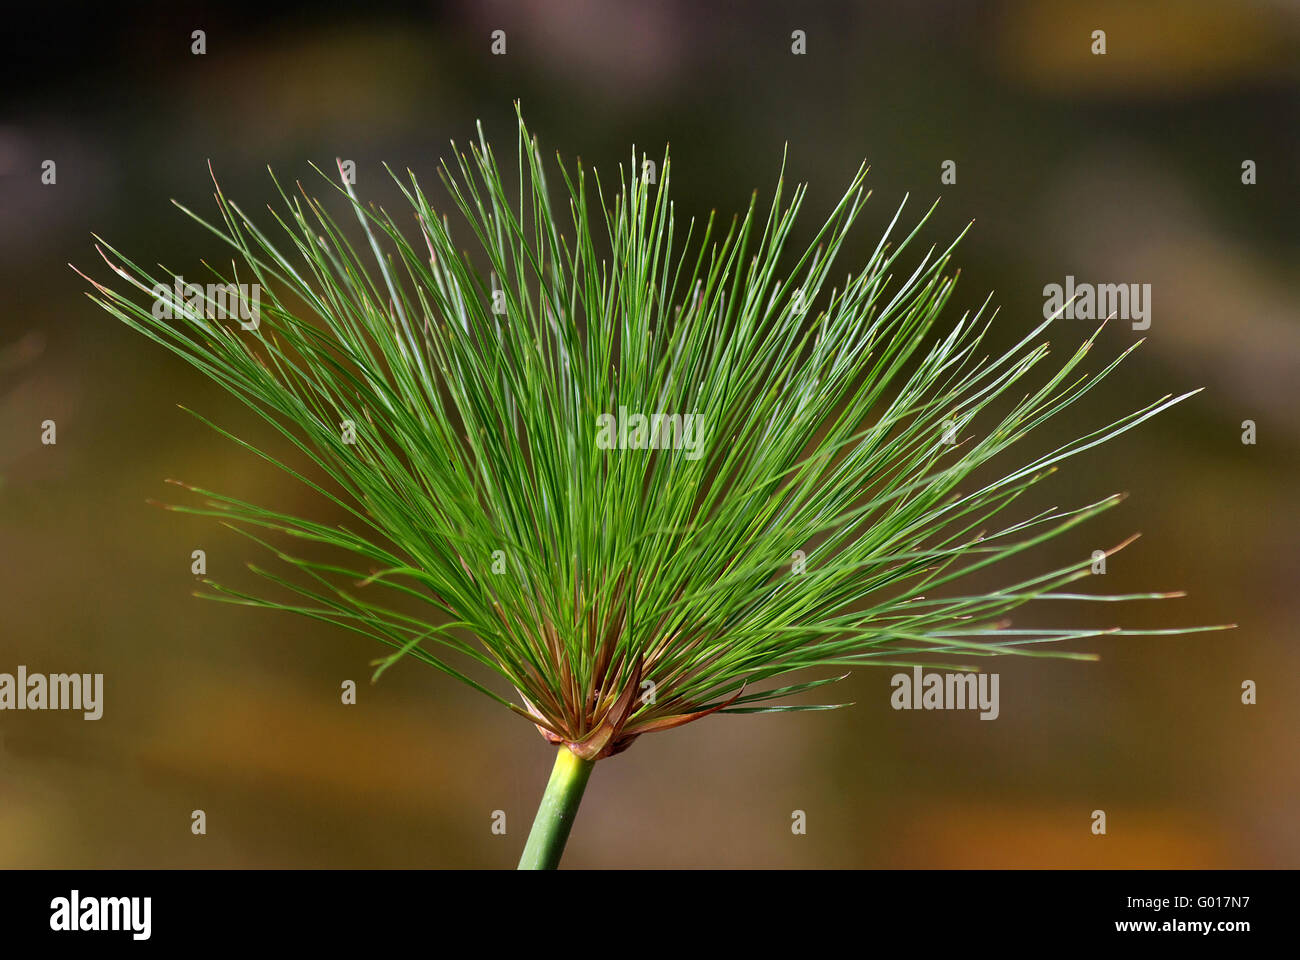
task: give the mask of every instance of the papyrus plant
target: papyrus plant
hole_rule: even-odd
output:
[[[235,260],[221,282],[261,285],[260,322],[253,330],[194,301],[167,320],[154,309],[155,286],[172,287],[172,270],[147,271],[101,240],[98,248],[121,282],[88,293],[103,308],[215,379],[277,429],[319,472],[294,470],[272,451],[220,433],[291,474],[350,518],[338,525],[283,513],[194,486],[203,504],[172,508],[221,518],[272,550],[279,568],[251,568],[269,583],[266,596],[210,582],[211,598],[302,614],[388,644],[375,676],[406,657],[453,675],[534,725],[559,754],[520,866],[555,866],[592,767],[642,737],[712,715],[830,708],[779,702],[832,682],[852,665],[913,665],[923,653],[961,661],[994,655],[1083,657],[1043,651],[1042,643],[1135,631],[1012,627],[1007,615],[1032,599],[1125,600],[1060,590],[1091,573],[1088,555],[990,592],[964,590],[965,577],[1053,539],[1119,501],[1003,519],[1015,499],[1069,458],[1127,431],[1184,398],[1167,396],[1077,439],[1054,435],[1052,418],[1104,380],[1122,356],[1090,376],[1079,372],[1096,332],[1043,378],[1045,322],[1000,356],[981,354],[987,309],[933,330],[953,290],[947,250],[900,269],[907,242],[879,245],[852,273],[831,273],[864,199],[862,169],[805,251],[787,250],[804,189],[720,227],[713,220],[684,229],[670,201],[667,157],[654,184],[637,161],[612,195],[591,172],[558,164],[564,190],[548,190],[541,153],[520,119],[516,174],[507,181],[484,137],[440,175],[463,224],[437,213],[413,176],[395,178],[408,206],[397,216],[359,203],[345,177],[334,201],[359,222],[347,229],[305,191],[285,192],[273,225],[260,226],[217,188],[218,223],[196,219],[233,248]],[[1047,454],[1013,460],[1010,449],[1034,430],[1045,435]],[[674,415],[702,429],[694,455],[675,444]],[[619,419],[619,443],[609,444],[608,417]]]

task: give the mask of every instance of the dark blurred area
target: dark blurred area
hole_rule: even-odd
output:
[[[954,257],[962,273],[950,320],[995,296],[994,346],[1008,346],[1041,320],[1046,283],[1151,283],[1151,329],[1111,322],[1090,370],[1145,334],[1143,348],[1055,429],[1085,432],[1164,394],[1207,387],[1185,404],[1071,463],[1015,512],[1082,504],[1125,489],[1124,506],[1021,560],[991,585],[1061,565],[1141,531],[1142,538],[1109,561],[1104,592],[1186,589],[1187,599],[1035,608],[1036,624],[1146,627],[1238,623],[1236,631],[1168,637],[1111,637],[1071,646],[1102,655],[1097,663],[1000,658],[1001,717],[892,711],[888,668],[856,670],[838,693],[856,706],[832,713],[716,717],[650,738],[597,767],[566,856],[567,866],[1298,867],[1300,669],[1297,528],[1300,198],[1300,4],[1277,2],[935,2],[814,5],[467,1],[447,4],[170,4],[42,6],[4,39],[9,80],[0,92],[0,671],[103,672],[105,715],[0,712],[0,865],[18,867],[328,867],[513,866],[553,759],[536,730],[485,698],[411,661],[368,683],[377,647],[311,621],[194,600],[191,550],[206,550],[209,575],[238,582],[256,547],[215,523],[146,504],[184,498],[167,477],[300,513],[317,509],[314,496],[178,409],[181,403],[254,442],[276,443],[265,426],[209,381],[92,305],[69,262],[107,281],[92,231],[144,264],[160,260],[188,275],[229,254],[168,201],[214,216],[209,160],[225,192],[252,213],[277,198],[266,167],[321,194],[309,164],[354,159],[361,198],[393,204],[384,162],[434,188],[438,160],[473,138],[475,120],[513,162],[515,98],[544,146],[615,176],[635,145],[656,157],[670,143],[677,216],[742,213],[754,189],[768,202],[788,143],[787,180],[811,182],[797,240],[807,243],[864,157],[873,193],[841,272],[866,259],[907,193],[906,226],[942,197],[908,262],[975,223]],[[1058,355],[1071,350],[1096,324],[1079,319],[1054,325]],[[191,810],[206,811],[208,834],[191,835]],[[358,681],[358,704],[339,703],[345,679]],[[794,809],[807,811],[808,835],[791,835]],[[1090,832],[1093,810],[1107,811],[1106,836]],[[57,421],[57,445],[40,443],[44,420]],[[506,811],[507,836],[491,833],[493,810]],[[1258,704],[1241,704],[1244,680],[1258,684]],[[491,54],[492,31],[506,31],[506,55]],[[791,54],[793,30],[806,31],[807,54]],[[1106,31],[1107,54],[1091,53],[1093,30]],[[1242,421],[1257,423],[1258,443],[1242,444]],[[205,31],[206,54],[191,54],[192,30]],[[56,161],[57,182],[42,184],[43,161]]]

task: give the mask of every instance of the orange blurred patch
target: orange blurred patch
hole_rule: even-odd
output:
[[[1192,818],[1183,811],[1107,809],[1106,836],[1093,836],[1091,810],[1080,806],[1037,808],[966,804],[929,806],[915,813],[887,852],[884,866],[897,867],[975,869],[983,868],[1096,869],[1190,869],[1220,867],[1231,861],[1227,840],[1206,821]]]
[[[1280,18],[1280,11],[1261,4],[1218,4],[1189,0],[1173,5],[1145,0],[1110,0],[1106,2],[1023,2],[1006,8],[993,57],[1000,68],[1029,87],[1046,92],[1075,94],[1118,93],[1130,98],[1134,93],[1184,93],[1190,88],[1216,88],[1246,78],[1283,79],[1290,69],[1289,35],[1294,29],[1293,21]],[[1101,29],[1106,35],[1106,55],[1092,53],[1092,33]]]

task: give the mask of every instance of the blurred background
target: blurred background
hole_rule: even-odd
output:
[[[857,670],[839,692],[857,706],[833,713],[719,717],[647,738],[596,769],[565,859],[569,867],[1300,867],[1300,661],[1297,559],[1300,333],[1297,311],[1300,5],[1290,1],[775,4],[571,1],[364,4],[148,3],[87,9],[50,3],[7,32],[9,81],[0,91],[0,671],[104,673],[105,715],[0,712],[0,865],[12,867],[510,867],[516,862],[554,755],[531,726],[440,674],[408,661],[372,687],[366,640],[310,621],[194,600],[191,550],[205,549],[210,576],[244,584],[253,546],[215,523],[147,505],[186,497],[168,477],[310,515],[317,501],[177,408],[182,403],[252,441],[277,442],[226,394],[89,303],[68,261],[106,280],[90,241],[93,230],[143,264],[161,260],[193,279],[223,248],[169,205],[171,197],[211,216],[210,159],[225,192],[253,212],[275,197],[267,165],[288,182],[349,157],[363,199],[392,202],[383,162],[413,169],[429,187],[450,140],[469,141],[476,122],[513,159],[513,99],[545,146],[612,174],[635,145],[657,157],[670,141],[678,215],[742,212],[753,190],[769,198],[788,142],[787,176],[812,183],[798,238],[807,241],[864,157],[873,194],[842,268],[868,256],[906,193],[905,224],[943,197],[921,239],[943,244],[975,220],[955,259],[963,272],[950,319],[994,294],[996,344],[1011,343],[1041,319],[1046,283],[1151,283],[1149,341],[1058,429],[1088,430],[1161,395],[1204,385],[1204,393],[1064,469],[1018,510],[1077,505],[1126,489],[1129,500],[1006,574],[1054,568],[1140,531],[1144,537],[1108,562],[1106,592],[1184,588],[1187,599],[1117,605],[1051,606],[1028,615],[1044,626],[1240,624],[1226,633],[1082,642],[1099,663],[1001,660],[1001,717],[890,710],[890,669]],[[1093,369],[1141,335],[1121,321],[1107,327]],[[1083,320],[1057,324],[1063,351],[1095,326]],[[190,834],[191,810],[207,812],[207,836]],[[358,704],[339,703],[345,679],[358,681]],[[1090,833],[1093,810],[1107,811],[1107,836]],[[57,421],[57,445],[40,444],[43,420]],[[1258,704],[1241,704],[1242,681],[1258,683]],[[807,836],[790,832],[794,809],[807,812]],[[491,31],[506,31],[506,55],[491,54]],[[492,811],[506,811],[507,835],[491,834]],[[41,184],[42,161],[56,160],[57,183]],[[191,54],[192,30],[205,30],[207,53]],[[807,54],[792,55],[792,31],[806,31]],[[1090,53],[1096,29],[1106,31],[1107,55]],[[1258,443],[1241,443],[1245,419],[1257,423]]]

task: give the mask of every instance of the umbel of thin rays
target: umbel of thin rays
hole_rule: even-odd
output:
[[[484,136],[439,173],[462,224],[436,212],[414,176],[394,177],[409,208],[396,215],[359,203],[345,177],[335,190],[359,225],[347,230],[299,185],[261,227],[217,187],[218,223],[184,211],[235,250],[228,282],[261,285],[261,323],[252,331],[188,305],[173,319],[157,319],[149,301],[155,285],[171,286],[171,270],[148,271],[102,240],[96,244],[122,289],[93,283],[89,297],[131,327],[182,357],[257,412],[318,469],[300,473],[273,452],[213,427],[249,452],[277,465],[349,517],[337,526],[192,486],[202,503],[170,508],[219,518],[266,547],[280,563],[250,568],[268,584],[259,594],[205,580],[210,598],[306,615],[389,645],[375,676],[405,657],[434,666],[499,702],[586,760],[618,753],[636,738],[718,712],[751,713],[838,707],[777,702],[834,681],[853,665],[963,662],[992,655],[1087,657],[1042,645],[1103,635],[1183,631],[1014,628],[1008,615],[1031,600],[1127,600],[1175,594],[1101,595],[1061,591],[1091,573],[1089,556],[988,593],[963,590],[967,576],[1048,542],[1120,501],[1014,516],[1013,501],[1068,459],[1127,431],[1188,396],[1166,397],[1026,461],[1015,446],[1034,430],[1053,436],[1052,418],[1104,381],[1133,347],[1089,375],[1080,371],[1096,332],[1043,377],[1045,322],[1000,356],[981,355],[989,306],[936,328],[955,281],[944,273],[952,250],[928,250],[909,271],[900,259],[925,220],[891,247],[901,210],[865,264],[833,281],[831,271],[865,200],[863,167],[806,250],[788,250],[804,186],[729,222],[681,223],[669,198],[670,162],[665,155],[656,185],[636,162],[609,195],[593,170],[556,164],[564,189],[551,195],[538,145],[519,118],[516,174],[508,182]],[[624,410],[698,415],[704,443],[695,459],[671,449],[612,449],[597,443],[598,418]],[[297,557],[292,544],[306,541],[313,555],[332,549],[334,560]],[[972,476],[996,457],[995,480]]]

